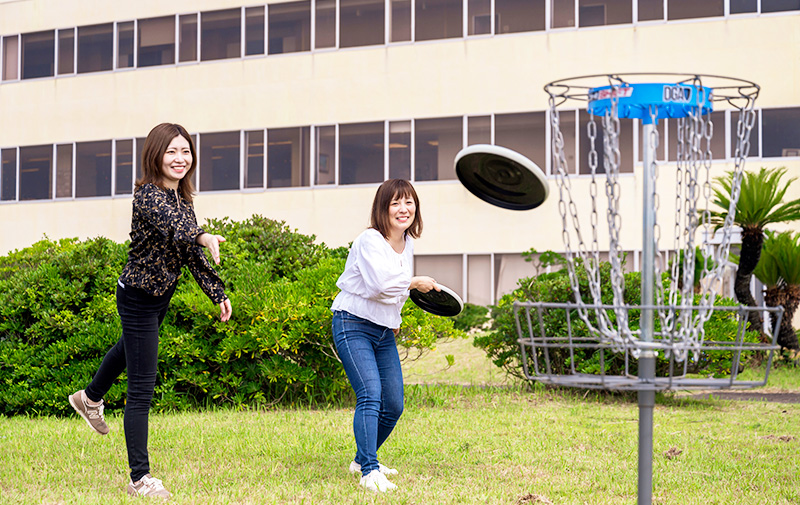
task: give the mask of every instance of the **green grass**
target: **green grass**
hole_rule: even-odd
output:
[[[284,409],[256,412],[226,411],[151,415],[150,455],[153,472],[175,494],[171,503],[186,504],[586,504],[632,504],[637,496],[638,408],[632,396],[535,387],[532,391],[515,384],[499,386],[503,377],[487,372],[468,341],[454,341],[410,366],[438,382],[471,383],[476,387],[453,385],[407,385],[406,410],[393,435],[379,453],[381,461],[401,471],[391,479],[400,488],[382,496],[363,491],[346,469],[354,453],[352,408]],[[703,400],[660,395],[654,413],[653,504],[800,504],[798,445],[800,441],[800,404]],[[108,415],[112,431],[106,438],[92,433],[81,418],[0,418],[0,504],[97,504],[142,503],[126,496],[127,466],[121,413]],[[800,370],[783,368],[770,376],[797,386]],[[446,363],[442,353],[455,354],[455,367],[441,372]],[[455,368],[472,360],[469,370]]]
[[[501,369],[492,364],[481,349],[474,347],[470,339],[455,339],[438,344],[435,350],[428,352],[417,359],[406,360],[403,365],[404,379],[407,384],[449,384],[472,385],[489,385],[508,384],[509,380]],[[448,355],[454,357],[454,363],[449,367],[447,359]],[[416,356],[412,349],[410,357]]]

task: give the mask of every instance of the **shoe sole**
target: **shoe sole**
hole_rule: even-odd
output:
[[[94,432],[102,436],[107,435],[107,433],[104,433],[96,429],[85,415],[78,407],[75,403],[73,399],[73,395],[69,395],[68,398],[70,404],[73,408],[81,417]]]

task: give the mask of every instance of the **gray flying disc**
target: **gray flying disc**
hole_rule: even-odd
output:
[[[513,210],[528,210],[538,207],[547,199],[549,192],[547,180],[542,170],[528,158],[508,148],[493,145],[480,144],[470,146],[460,151],[455,158],[455,168],[457,176],[466,189],[479,198],[498,207]]]
[[[442,291],[437,291],[433,289],[425,293],[419,291],[413,288],[410,292],[410,298],[415,304],[425,311],[440,316],[450,317],[458,315],[463,309],[463,303],[460,297],[450,289],[440,284],[435,284]]]

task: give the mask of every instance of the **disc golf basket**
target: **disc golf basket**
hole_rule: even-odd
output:
[[[524,373],[531,380],[562,386],[637,391],[639,411],[638,505],[652,503],[653,410],[656,390],[750,388],[766,384],[776,344],[782,309],[715,305],[727,267],[744,164],[750,148],[749,137],[755,121],[754,103],[760,88],[755,83],[733,78],[691,74],[615,74],[578,77],[551,82],[543,88],[549,95],[552,159],[552,174],[555,178],[567,269],[574,300],[568,303],[516,302],[514,308]],[[634,219],[642,228],[640,300],[626,304],[624,274],[625,255],[621,238],[620,134],[622,121],[635,119],[642,121],[642,172],[635,177],[641,181],[642,217]],[[711,223],[711,150],[714,128],[711,114],[716,103],[731,109],[736,121],[730,206],[723,223]],[[573,190],[576,168],[568,166],[558,108],[587,108],[588,166],[580,183],[589,193],[578,195]],[[665,118],[676,122],[676,163],[668,168],[676,173],[668,197],[674,200],[674,219],[668,207],[659,213],[657,149],[660,141],[657,123]],[[760,353],[766,361],[764,376],[756,381],[739,380],[740,364],[754,353]],[[730,372],[723,378],[696,374],[699,363],[716,359],[730,363]],[[764,335],[754,335],[746,330],[751,311],[764,320]],[[470,191],[470,178],[458,173],[479,171],[456,157],[457,174]],[[607,231],[607,266],[602,264],[599,237]],[[717,335],[723,330],[729,338],[722,340],[706,339],[707,333]],[[507,208],[513,207],[496,203],[497,192],[485,201]]]

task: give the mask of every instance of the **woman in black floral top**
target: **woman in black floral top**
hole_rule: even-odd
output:
[[[204,254],[202,247],[209,249],[214,261],[219,265],[219,243],[226,241],[223,237],[206,233],[197,225],[192,203],[193,188],[191,179],[196,167],[196,157],[192,139],[184,128],[176,124],[164,123],[154,127],[145,141],[142,157],[143,177],[137,181],[133,201],[131,240],[127,263],[118,281],[117,292],[117,306],[122,325],[122,337],[108,352],[88,387],[69,396],[69,402],[97,434],[105,435],[110,431],[103,418],[103,398],[119,375],[126,370],[128,383],[124,427],[131,477],[127,490],[130,495],[169,498],[170,494],[159,479],[151,477],[147,447],[149,409],[154,392],[157,371],[159,327],[165,315],[183,265],[187,267],[208,297],[220,307],[220,320],[227,321],[231,315],[231,304],[224,292],[224,284]]]

